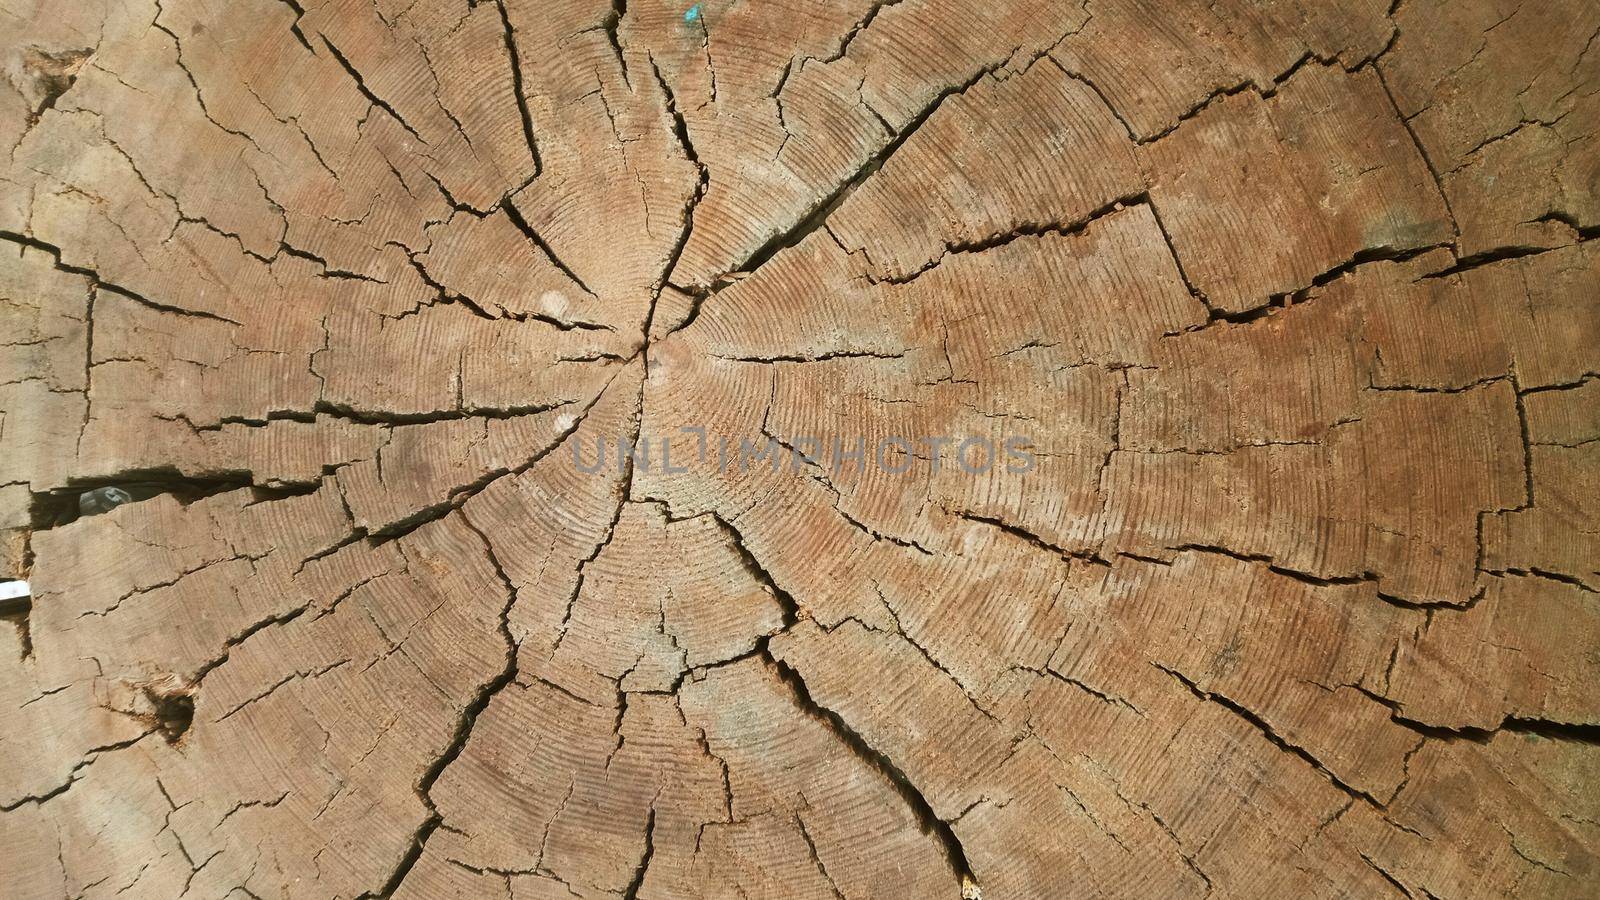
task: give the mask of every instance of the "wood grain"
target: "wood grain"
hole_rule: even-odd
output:
[[[1600,883],[1600,234],[1600,7],[1591,0],[1003,0],[581,0],[0,2],[0,562],[32,595],[0,607],[0,897],[56,898],[565,898],[1592,897]],[[108,486],[130,500],[98,515],[79,495]]]

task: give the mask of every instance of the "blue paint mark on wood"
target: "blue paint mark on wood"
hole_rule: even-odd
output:
[[[701,4],[697,3],[688,9],[684,15],[684,21],[693,23],[699,20],[701,16]]]

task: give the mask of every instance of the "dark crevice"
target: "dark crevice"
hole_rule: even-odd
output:
[[[1390,26],[1390,34],[1384,45],[1375,53],[1361,60],[1355,65],[1347,68],[1352,72],[1366,65],[1374,65],[1388,55],[1398,43],[1402,35],[1402,30],[1396,20],[1397,15],[1404,0],[1393,0],[1385,16]]]
[[[352,79],[357,89],[368,101],[386,112],[403,128],[425,146],[429,143],[392,106],[373,92],[368,86],[360,73],[331,41],[324,35],[318,35],[334,58]]]
[[[802,608],[793,596],[779,585],[771,574],[748,548],[743,535],[731,522],[715,512],[710,512],[703,514],[711,519],[728,538],[730,545],[740,560],[747,573],[758,583],[768,589],[783,611],[782,625],[785,630],[796,624],[802,617]]]
[[[1568,248],[1575,245],[1569,244],[1553,247],[1526,245],[1514,245],[1495,248],[1459,258],[1455,264],[1447,268],[1422,276],[1423,279],[1447,278],[1471,270],[1504,262],[1547,253]]]
[[[247,708],[266,699],[288,684],[298,681],[312,681],[351,663],[353,659],[345,658],[326,665],[293,670],[262,691],[251,696],[210,720],[215,723],[223,722]]]
[[[1344,262],[1314,277],[1309,287],[1292,293],[1298,297],[1303,295],[1311,289],[1323,287],[1354,272],[1366,264],[1380,261],[1397,263],[1409,261],[1438,250],[1448,250],[1452,246],[1443,242],[1419,247],[1397,247],[1386,245],[1362,248]]]
[[[1231,85],[1215,88],[1208,93],[1193,106],[1179,114],[1177,118],[1167,125],[1150,135],[1136,138],[1136,143],[1142,145],[1151,144],[1174,133],[1185,123],[1201,115],[1219,100],[1240,95],[1255,88],[1254,82],[1246,81]],[[1270,96],[1263,93],[1263,97]]]
[[[1429,172],[1441,200],[1449,217],[1458,242],[1461,235],[1460,225],[1442,181],[1439,171],[1410,120],[1402,111],[1380,67],[1373,63],[1372,69],[1396,116],[1407,132],[1420,158]]]
[[[71,789],[84,775],[87,769],[102,755],[134,746],[149,736],[153,731],[146,731],[132,738],[104,745],[89,748],[84,756],[73,768],[65,781],[41,793],[25,796],[9,804],[0,804],[0,813],[10,813],[28,804],[41,805]]]
[[[1525,395],[1548,392],[1572,390],[1582,388],[1592,382],[1600,379],[1600,371],[1591,371],[1584,373],[1569,381],[1549,383],[1532,387],[1521,388],[1520,392]]]
[[[75,521],[80,515],[78,497],[81,491],[60,489],[59,490],[31,493],[29,507],[29,524],[31,530],[45,530]]]
[[[388,284],[384,280],[353,271],[339,269],[332,267],[327,259],[313,252],[295,247],[280,239],[278,252],[288,256],[305,260],[316,264],[323,270],[319,277],[334,279],[359,281],[376,284]],[[268,259],[269,264],[274,260]]]
[[[1353,787],[1343,781],[1307,750],[1286,740],[1255,712],[1223,695],[1203,689],[1181,672],[1158,663],[1151,662],[1154,667],[1172,677],[1201,700],[1215,703],[1252,725],[1273,745],[1302,759],[1337,788],[1353,798],[1361,800],[1381,810],[1385,804],[1366,792]]]
[[[690,297],[690,307],[682,322],[673,327],[667,334],[669,335],[686,329],[696,321],[700,314],[706,300],[720,289],[688,288],[674,284],[670,286]],[[674,258],[673,263],[677,263]]]
[[[318,399],[309,411],[279,410],[269,411],[264,419],[238,416],[223,417],[214,425],[195,426],[196,431],[215,431],[230,423],[256,427],[264,426],[276,421],[316,422],[318,418],[329,418],[363,425],[399,427],[469,419],[510,419],[542,414],[572,405],[572,401],[521,406],[493,407],[472,407],[416,413],[361,409],[346,404]]]
[[[1138,143],[1139,137],[1136,131],[1119,110],[1114,107],[1109,98],[1097,84],[1083,74],[1069,69],[1058,59],[1052,54],[1048,58],[1053,65],[1068,77],[1081,83],[1090,89],[1096,96],[1102,105],[1122,126],[1132,142]]]
[[[460,511],[461,522],[482,541],[487,559],[495,572],[505,595],[498,617],[499,632],[505,644],[505,662],[500,672],[480,684],[471,700],[462,710],[451,739],[442,754],[425,769],[414,788],[418,797],[428,809],[428,815],[414,835],[411,845],[382,889],[378,893],[367,892],[361,898],[392,897],[421,857],[430,838],[443,824],[443,817],[431,798],[431,790],[446,770],[460,757],[470,738],[477,720],[496,696],[516,679],[518,672],[517,654],[519,647],[510,629],[509,618],[516,601],[516,588],[507,575],[486,534],[470,521],[465,511]]]
[[[1197,117],[1207,111],[1215,101],[1253,91],[1263,100],[1270,100],[1279,93],[1286,83],[1306,67],[1313,64],[1328,68],[1338,67],[1346,72],[1354,72],[1371,61],[1364,59],[1353,65],[1345,65],[1336,57],[1323,57],[1313,51],[1307,50],[1284,70],[1272,77],[1270,83],[1265,86],[1259,86],[1252,80],[1214,89],[1198,103],[1179,115],[1176,121],[1150,136],[1136,139],[1138,144],[1150,144],[1173,133],[1184,123]]]
[[[899,360],[906,357],[906,352],[888,353],[870,351],[841,350],[821,353],[813,356],[797,355],[743,356],[714,356],[716,358],[732,362],[767,364],[788,363],[811,363],[847,359]]]
[[[1472,726],[1452,727],[1433,725],[1403,715],[1401,704],[1362,686],[1356,684],[1354,687],[1369,698],[1390,710],[1390,720],[1396,724],[1430,740],[1451,741],[1468,741],[1480,744],[1486,744],[1497,730]]]
[[[880,13],[885,9],[899,4],[904,0],[878,0],[853,26],[842,38],[836,51],[830,56],[816,61],[824,64],[836,61],[845,57],[850,46],[861,33],[870,26]]]
[[[193,723],[195,708],[194,698],[190,692],[182,690],[172,691],[160,691],[148,685],[144,689],[145,697],[152,703],[155,728],[169,744],[178,743]]]
[[[641,858],[628,885],[624,890],[622,895],[625,900],[637,900],[655,851],[654,842],[656,823],[656,810],[653,802],[647,814],[644,846]]]
[[[732,271],[752,274],[782,250],[796,246],[822,226],[836,209],[863,183],[882,168],[907,141],[918,132],[949,97],[962,93],[1011,63],[1014,54],[1001,62],[983,67],[966,81],[943,90],[925,106],[880,149],[866,160],[851,177],[842,182],[830,193],[819,200],[791,227],[774,235]]]
[[[1078,219],[1062,223],[1023,223],[1008,232],[994,234],[982,239],[963,242],[947,242],[940,256],[905,274],[868,280],[874,283],[905,284],[938,267],[950,256],[977,253],[1005,246],[1025,237],[1040,237],[1049,235],[1070,236],[1083,233],[1098,220],[1133,206],[1150,204],[1148,192],[1141,192],[1113,199]],[[841,244],[846,253],[851,252]]]
[[[1353,65],[1346,65],[1335,57],[1324,57],[1308,50],[1264,86],[1259,86],[1252,80],[1214,88],[1196,103],[1178,115],[1174,121],[1148,136],[1140,137],[1124,119],[1122,124],[1137,144],[1144,145],[1153,143],[1174,133],[1185,123],[1203,114],[1217,101],[1254,91],[1263,101],[1275,97],[1287,82],[1307,66],[1313,64],[1328,68],[1337,67],[1353,73],[1371,61],[1365,58]],[[1067,75],[1087,85],[1097,94],[1108,109],[1122,121],[1122,116],[1112,105],[1102,91],[1082,74],[1065,68],[1059,61],[1054,61]]]
[[[251,135],[246,132],[227,126],[213,116],[208,107],[197,79],[184,60],[182,44],[177,34],[160,21],[165,12],[159,0],[155,0],[157,14],[150,24],[154,28],[166,34],[173,42],[175,53],[175,63],[184,74],[192,89],[198,107],[203,116],[218,129],[228,134],[242,139],[258,151],[269,157]],[[127,160],[140,180],[150,187],[129,155],[107,137],[107,139]],[[176,197],[168,196],[176,204]]]
[[[1107,693],[1086,683],[1079,679],[1065,674],[1047,666],[1041,669],[1022,665],[1012,666],[1011,671],[1022,671],[1059,681],[1091,696],[1105,704],[1121,708],[1143,717],[1144,712],[1124,698]]]
[[[286,624],[297,619],[311,607],[309,602],[284,613],[268,617],[254,623],[226,639],[221,652],[198,667],[188,682],[196,691],[210,673],[230,659],[233,650],[261,631],[272,626]],[[334,600],[333,606],[355,590],[352,589]]]
[[[1214,308],[1205,294],[1197,287],[1187,271],[1173,239],[1151,195],[1147,192],[1137,200],[1148,207],[1168,249],[1171,258],[1181,280],[1192,297],[1202,305],[1210,316],[1217,316],[1220,312]]]
[[[828,871],[821,859],[815,842],[801,815],[795,814],[794,822],[803,840],[807,846],[812,863],[819,873],[828,884],[836,900],[847,900],[846,896],[841,890]]]
[[[1485,745],[1500,732],[1530,735],[1543,738],[1600,746],[1600,723],[1578,723],[1511,715],[1506,716],[1497,727],[1464,726],[1450,727],[1430,724],[1402,715],[1402,704],[1359,684],[1350,686],[1389,710],[1393,722],[1428,739],[1447,741],[1466,741]]]
[[[457,198],[444,184],[440,179],[431,172],[424,169],[420,172],[437,191],[445,202],[454,212],[466,214],[478,219],[485,219],[497,211],[507,198],[517,191],[513,190],[502,196],[498,202],[487,209],[479,209]],[[385,245],[397,247],[409,257],[415,257],[418,253],[408,245],[396,240],[389,240]],[[450,217],[444,220],[426,223],[432,225],[449,223]],[[396,170],[395,177],[404,184],[403,178]]]
[[[557,256],[549,244],[535,231],[509,198],[503,204],[504,211],[513,224],[539,249],[546,259],[590,297],[596,296],[580,277]]]
[[[1579,743],[1594,746],[1600,746],[1600,723],[1570,723],[1534,718],[1511,717],[1506,719],[1499,730],[1514,733],[1532,735],[1544,738]]]
[[[415,511],[410,515],[373,533],[368,539],[375,543],[386,543],[408,535],[424,525],[442,518],[499,479],[522,474],[564,444],[578,429],[615,379],[614,374],[591,401],[573,417],[573,421],[553,438],[550,444],[516,467],[495,469],[467,484],[451,489],[445,500]]]
[[[566,600],[562,619],[557,627],[557,635],[550,654],[552,658],[565,639],[586,580],[588,567],[600,556],[613,540],[618,526],[632,495],[636,466],[636,458],[643,425],[644,382],[641,378],[634,416],[626,447],[619,445],[623,468],[621,476],[616,486],[617,498],[613,513],[602,538],[587,557],[578,562],[577,575],[570,593]]]
[[[1309,285],[1288,292],[1272,295],[1265,304],[1238,311],[1211,310],[1206,324],[1187,331],[1200,330],[1215,323],[1246,324],[1271,316],[1279,311],[1311,298],[1312,292],[1355,272],[1364,266],[1376,262],[1404,263],[1435,251],[1452,249],[1450,244],[1434,244],[1421,247],[1401,248],[1386,245],[1361,249],[1345,261],[1315,276]]]
[[[297,480],[276,481],[269,484],[251,484],[249,488],[252,499],[244,506],[253,506],[260,503],[276,501],[296,497],[310,496],[322,488],[325,476],[333,475],[346,464],[322,465],[320,475],[315,475],[303,481]]]
[[[685,118],[677,105],[675,94],[652,57],[648,57],[656,81],[662,93],[666,109],[672,119],[674,134],[686,158],[696,167],[698,174],[697,186],[684,211],[681,231],[664,265],[659,283],[655,287],[654,298],[658,299],[661,292],[667,284],[686,247],[693,229],[695,211],[709,189],[710,170],[700,159],[691,139]],[[697,296],[689,316],[674,331],[687,327],[698,314],[700,302],[704,296]],[[645,337],[648,342],[654,319],[655,306],[653,302],[646,323]]]
[[[63,50],[56,53],[35,46],[22,49],[20,62],[23,76],[32,82],[39,95],[38,103],[30,110],[30,122],[36,122],[44,112],[54,107],[58,99],[74,85],[78,73],[94,52],[93,48]]]
[[[551,650],[552,657],[560,648],[570,628],[577,602],[581,597],[588,573],[588,568],[602,554],[612,541],[621,518],[628,504],[633,472],[633,454],[629,453],[626,458],[624,476],[619,487],[617,503],[604,535],[589,555],[578,561],[577,575],[570,593],[564,605],[563,617],[557,626],[557,636]]]
[[[84,494],[108,488],[116,497],[107,507],[139,502],[161,495],[170,495],[185,505],[218,494],[253,487],[254,475],[248,471],[220,472],[203,476],[185,474],[173,466],[124,470],[111,475],[83,478],[69,477],[64,487],[31,494],[30,519],[33,529],[40,530],[66,525],[86,515],[94,515],[109,509],[91,507],[81,502]]]
[[[20,597],[0,601],[0,622],[8,623],[17,629],[21,658],[25,660],[33,658],[33,648],[31,626],[31,615],[32,605],[30,597]]]
[[[302,46],[315,57],[316,52],[302,30],[299,24],[306,14],[304,7],[296,0],[280,0],[294,11],[295,19],[290,25],[291,32]]]
[[[1100,565],[1109,565],[1108,561],[1092,551],[1075,551],[1053,543],[1031,531],[998,518],[960,510],[945,510],[959,519],[995,528],[1040,550],[1060,557],[1094,563]]]
[[[560,331],[614,331],[613,326],[577,319],[563,319],[552,315],[531,311],[513,312],[497,304],[497,313],[492,312],[483,304],[469,296],[456,292],[437,280],[428,272],[416,253],[406,250],[409,261],[421,280],[437,293],[436,303],[426,303],[392,318],[398,319],[419,313],[423,309],[438,303],[448,304],[459,303],[477,317],[493,322],[506,321],[526,322],[533,321],[548,325]],[[492,213],[465,209],[470,214],[479,218],[485,218]]]
[[[1562,211],[1551,211],[1540,216],[1533,220],[1534,223],[1558,223],[1566,226],[1576,234],[1578,243],[1582,243],[1600,236],[1600,223],[1590,224],[1585,227],[1575,214]]]
[[[1220,546],[1190,543],[1170,546],[1165,549],[1178,553],[1194,552],[1221,555],[1240,561],[1264,566],[1269,572],[1306,584],[1319,587],[1381,583],[1381,576],[1370,571],[1347,575],[1320,576],[1280,565],[1272,555],[1245,553]],[[1472,609],[1485,594],[1481,589],[1464,602],[1410,600],[1378,591],[1376,596],[1390,605],[1413,610],[1450,610],[1459,611]]]
[[[1542,579],[1563,584],[1574,587],[1587,593],[1600,593],[1596,588],[1590,586],[1588,582],[1579,577],[1538,567],[1528,568],[1511,568],[1492,570],[1479,570],[1489,575],[1527,577]]]
[[[109,292],[156,310],[182,316],[211,320],[237,326],[242,323],[218,314],[176,306],[155,301],[125,287],[103,280],[95,270],[63,262],[61,248],[34,238],[0,229],[0,239],[46,252],[53,257],[55,269],[88,278],[92,288]]]
[[[804,679],[797,670],[773,656],[767,646],[760,649],[761,658],[790,690],[792,698],[803,712],[822,725],[862,763],[882,776],[911,812],[924,833],[934,837],[942,849],[958,883],[963,886],[977,883],[963,847],[950,825],[938,816],[928,801],[899,767],[884,754],[874,748],[837,713],[819,704],[812,696]]]
[[[627,5],[626,0],[612,0],[611,8],[606,15],[603,25],[608,41],[619,65],[624,84],[631,89],[632,85],[624,50],[621,43],[619,32],[620,25],[627,12]]]
[[[74,447],[74,455],[81,455],[83,440],[92,419],[95,352],[95,311],[99,292],[95,282],[91,282],[87,294],[84,318],[84,395],[83,413]]]
[[[1533,444],[1530,420],[1527,410],[1525,397],[1520,388],[1520,383],[1516,373],[1516,367],[1513,361],[1508,377],[1513,390],[1513,400],[1519,423],[1519,429],[1523,453],[1524,486],[1525,496],[1523,504],[1508,511],[1531,509],[1535,506],[1537,497],[1533,464]]]
[[[542,162],[535,136],[531,113],[528,106],[525,86],[520,57],[515,38],[515,30],[512,26],[504,0],[495,0],[504,30],[504,42],[510,65],[513,93],[518,110],[526,145],[534,165],[534,176],[541,174],[543,169]]]
[[[1453,176],[1478,161],[1475,157],[1479,156],[1486,148],[1514,137],[1528,127],[1540,127],[1551,128],[1555,123],[1523,118],[1507,130],[1483,138],[1470,148],[1455,155],[1459,161],[1447,174]]]
[[[886,534],[871,527],[843,508],[843,495],[827,476],[825,468],[817,460],[794,444],[771,431],[764,416],[761,428],[762,434],[791,454],[790,471],[798,471],[802,464],[813,470],[810,474],[813,480],[831,494],[835,511],[845,522],[875,541],[884,541],[926,556],[934,556],[933,552],[912,539]]]
[[[852,616],[847,617],[834,627],[822,626],[824,632],[830,633],[846,623],[853,623],[865,630],[871,632],[890,635],[907,644],[921,655],[928,664],[940,673],[960,690],[973,709],[997,725],[1005,725],[974,696],[971,688],[953,671],[936,657],[930,650],[907,631],[897,611],[878,585],[873,583],[879,601],[893,622],[894,630],[890,631],[873,627]]]
[[[1509,380],[1509,376],[1504,374],[1486,377],[1463,383],[1438,386],[1393,383],[1380,385],[1369,383],[1363,390],[1377,392],[1432,394],[1461,394],[1480,389],[1484,387]]]
[[[1409,898],[1414,898],[1415,896],[1406,885],[1374,861],[1365,853],[1359,853],[1359,858],[1370,868],[1383,878],[1403,896]]]

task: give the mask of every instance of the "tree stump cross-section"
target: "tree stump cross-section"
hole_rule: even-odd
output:
[[[0,515],[6,587],[0,610],[0,897],[35,898],[490,898],[1587,897],[1600,885],[1600,232],[1600,5],[1590,0],[1001,0],[687,0],[0,1]]]

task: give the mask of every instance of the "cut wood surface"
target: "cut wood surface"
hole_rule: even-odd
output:
[[[82,0],[0,0],[0,573],[30,587],[0,609],[0,897],[54,898],[584,898],[1595,897],[1600,889],[1600,243],[1600,5],[1593,0],[677,0]]]

